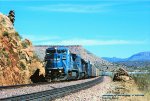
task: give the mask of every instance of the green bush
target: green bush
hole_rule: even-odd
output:
[[[2,18],[2,22],[5,26],[6,24],[6,22],[4,18]]]
[[[26,69],[26,65],[22,62],[20,62],[20,66],[22,70],[25,70]]]
[[[22,44],[23,48],[27,48],[28,46],[28,44],[27,43],[23,41]]]
[[[6,58],[10,58],[9,57],[8,53],[4,52],[3,53]]]
[[[15,32],[15,36],[18,36],[21,40],[22,38],[22,36],[17,32]]]
[[[9,58],[7,60],[7,65],[10,66],[11,64],[11,62]]]
[[[6,51],[5,47],[4,49],[3,47],[2,51]]]
[[[19,36],[19,33],[17,32],[15,32],[15,36]]]
[[[8,32],[7,32],[3,32],[3,36],[7,36],[8,38],[9,34]]]

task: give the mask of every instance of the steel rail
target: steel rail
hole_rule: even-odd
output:
[[[0,101],[49,101],[53,100],[57,98],[59,98],[68,94],[76,92],[80,90],[82,90],[93,86],[97,84],[102,82],[103,81],[103,77],[100,77],[94,80],[79,84],[69,86],[60,88],[55,88],[51,90],[48,90],[40,92],[28,94],[16,96],[5,98],[0,99]]]
[[[45,82],[41,82],[28,84],[24,84],[14,85],[4,86],[0,86],[0,90],[5,89],[11,89],[24,87],[37,86],[42,85],[53,84],[66,82],[76,81],[74,80],[67,81],[63,80],[65,81],[59,81]]]
[[[12,89],[24,87],[37,86],[41,85],[54,84],[58,83],[69,82],[75,81],[77,80],[72,80],[66,81],[68,80],[62,80],[64,81],[59,81],[45,82],[41,82],[28,84],[24,84],[14,85],[4,86],[0,86],[0,90],[7,89]],[[84,79],[80,79],[78,80],[82,80]],[[85,78],[88,79],[90,78]],[[91,78],[92,78],[92,77],[91,76]]]
[[[33,87],[31,86],[37,86],[50,84],[61,83],[61,82],[42,82],[38,83],[26,84],[15,85],[5,86],[0,86],[0,90],[7,89],[12,89],[24,87],[31,87],[29,86]],[[68,81],[63,81],[63,82],[67,82]]]

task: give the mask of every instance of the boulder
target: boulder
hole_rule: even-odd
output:
[[[13,25],[10,20],[7,16],[2,14],[1,12],[0,15],[0,28],[1,30],[0,37],[2,33],[6,31],[6,32],[13,33],[15,32],[15,30],[13,26]]]
[[[116,70],[115,75],[114,73],[113,81],[126,81],[130,80],[130,77],[127,71],[123,68],[118,68],[120,69]]]
[[[130,80],[130,77],[128,76],[120,76],[120,79],[124,81],[126,81]]]
[[[32,44],[30,40],[26,39],[24,40],[25,42],[26,43],[30,46],[32,46]]]

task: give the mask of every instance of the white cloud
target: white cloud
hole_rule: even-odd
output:
[[[37,36],[33,35],[25,35],[24,33],[23,38],[26,38],[34,42],[39,42],[37,43],[41,42],[45,41],[43,42],[51,40],[57,40],[61,38],[58,36],[45,36],[35,35]],[[41,35],[42,35],[42,34],[41,33]]]
[[[90,39],[92,40],[82,39],[71,39],[73,40],[69,39],[71,40],[67,40],[53,41],[48,41],[42,42],[39,44],[44,45],[80,45],[87,46],[102,45],[126,45],[139,44],[143,44],[146,42],[142,41],[138,41],[124,40],[94,40]]]
[[[105,12],[109,10],[105,7],[108,7],[114,5],[114,3],[109,4],[109,3],[105,4],[56,4],[46,5],[33,7],[32,5],[32,7],[28,7],[28,9],[33,10],[38,10],[52,12],[67,12],[82,13],[90,13],[101,12]]]
[[[47,1],[60,1],[58,2],[63,1],[61,2],[66,1],[64,2],[68,1],[66,2],[70,1],[81,2],[82,1],[83,2],[96,1],[104,1],[102,0],[0,0],[3,1],[10,1],[15,2],[13,1],[20,2],[27,2],[36,1],[34,2],[38,1],[42,1],[40,2]],[[128,2],[126,1],[130,2],[134,2],[133,1],[137,2],[138,1],[142,1],[140,0],[103,0],[105,1],[109,1],[107,2],[113,1],[111,2],[115,2],[119,1],[117,2],[123,1]],[[141,0],[144,1],[150,1],[150,0]]]

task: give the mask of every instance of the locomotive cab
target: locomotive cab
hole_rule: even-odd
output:
[[[45,57],[44,61],[45,59],[45,68],[46,74],[45,76],[47,80],[52,80],[60,78],[64,78],[66,75],[67,70],[66,72],[66,67],[68,63],[69,62],[67,62],[69,58],[68,59],[69,51],[67,48],[60,47],[58,48],[50,48],[46,49]]]
[[[75,54],[70,53],[69,49],[66,47],[54,47],[46,49],[45,57],[44,61],[45,59],[45,72],[46,70],[45,74],[46,74],[45,76],[47,80],[47,81],[56,80],[67,80],[76,79],[80,77],[80,73],[79,73],[81,70],[81,57]]]

